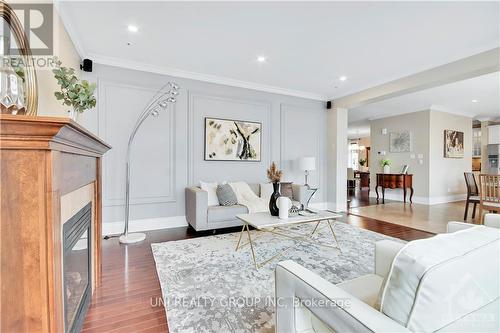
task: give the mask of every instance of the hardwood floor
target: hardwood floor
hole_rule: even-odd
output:
[[[196,233],[190,228],[185,227],[172,229],[146,232],[147,236],[145,241],[135,244],[124,245],[119,243],[117,237],[102,241],[103,250],[102,285],[96,289],[82,329],[81,333],[100,332],[132,332],[136,333],[143,332],[168,332],[165,312],[161,302],[161,290],[150,245],[154,243],[199,237],[213,234],[214,232]],[[230,228],[217,232],[222,233],[241,231],[240,227]]]
[[[349,207],[352,208],[363,207],[367,206],[376,205],[378,204],[376,198],[372,197],[369,196],[370,191],[366,190],[368,189],[361,190],[357,188],[355,189],[348,189],[348,200],[350,200]],[[386,199],[385,202],[387,203],[394,202],[394,201]],[[380,202],[381,204],[381,199]]]
[[[96,289],[82,331],[83,333],[98,332],[168,332],[165,312],[161,302],[161,291],[150,246],[151,243],[170,241],[210,235],[212,232],[196,234],[192,229],[186,227],[148,232],[146,240],[138,244],[120,245],[116,237],[102,241],[103,251],[102,286]],[[405,240],[411,240],[429,237],[433,234],[390,223],[353,215],[344,215],[341,221],[363,228]],[[371,205],[371,199],[358,198],[358,204]],[[239,227],[217,231],[221,233],[240,231]]]

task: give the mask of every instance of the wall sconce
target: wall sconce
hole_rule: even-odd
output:
[[[383,128],[381,131],[382,136],[383,135],[387,135],[387,128]]]

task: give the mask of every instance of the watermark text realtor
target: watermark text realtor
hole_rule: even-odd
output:
[[[52,56],[54,53],[54,26],[53,3],[17,3],[14,1],[9,1],[9,4],[15,13],[21,24],[30,46],[31,52],[33,56]],[[22,53],[17,44],[15,37],[11,34],[10,38],[4,38],[4,50],[12,56],[22,55]],[[3,19],[4,23],[3,31],[12,31],[12,29],[7,21]]]

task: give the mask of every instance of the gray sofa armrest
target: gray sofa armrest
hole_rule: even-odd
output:
[[[304,185],[296,184],[292,184],[293,199],[300,202],[301,204],[306,205],[307,201],[309,198],[308,187]]]
[[[207,222],[208,196],[208,193],[198,187],[187,187],[185,190],[186,209],[185,213],[187,222],[194,228],[197,230],[202,226],[206,226]]]

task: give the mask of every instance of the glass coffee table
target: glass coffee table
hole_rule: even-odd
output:
[[[287,251],[295,247],[297,244],[290,246],[271,257],[259,263],[257,261],[254,249],[256,245],[255,240],[261,236],[252,237],[249,226],[253,226],[258,232],[270,233],[288,239],[292,239],[298,242],[308,242],[316,245],[335,249],[341,251],[332,223],[336,219],[341,217],[341,215],[327,211],[319,211],[316,213],[311,213],[307,215],[301,215],[284,219],[280,219],[276,216],[272,216],[269,212],[263,212],[247,214],[240,214],[235,216],[243,222],[243,226],[236,247],[236,251],[248,245],[250,246],[253,261],[256,269],[260,268],[277,257],[281,256]],[[313,238],[321,223],[328,225],[336,245],[325,244]],[[290,229],[291,226],[305,223],[313,223],[314,226],[312,231],[307,233],[301,233]],[[247,243],[241,244],[244,233],[247,235]]]

